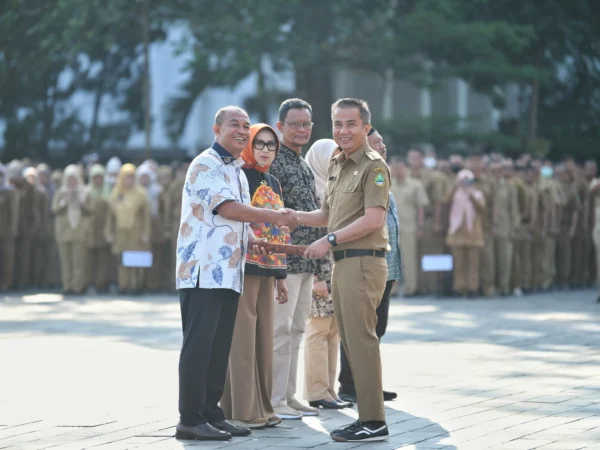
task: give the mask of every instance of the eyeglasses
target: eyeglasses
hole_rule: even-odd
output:
[[[285,122],[285,124],[286,124],[294,130],[298,130],[302,127],[308,130],[311,130],[314,124],[313,122]]]
[[[273,152],[277,151],[278,147],[277,141],[273,141],[265,142],[261,140],[255,140],[253,146],[255,149],[259,150],[263,150],[266,146],[268,150],[268,151]]]

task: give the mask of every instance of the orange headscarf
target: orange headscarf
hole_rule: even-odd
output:
[[[250,138],[248,144],[244,150],[242,151],[241,156],[245,163],[243,167],[246,168],[250,168],[258,171],[262,173],[266,173],[269,169],[270,165],[268,166],[259,166],[254,156],[254,152],[253,145],[256,135],[262,130],[266,128],[272,131],[275,137],[277,144],[277,148],[276,153],[278,153],[280,145],[280,142],[276,132],[272,127],[264,123],[260,123],[250,126]]]

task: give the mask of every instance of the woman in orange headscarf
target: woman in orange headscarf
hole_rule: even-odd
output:
[[[145,269],[136,267],[124,267],[122,263],[122,254],[126,251],[150,251],[151,218],[150,209],[147,193],[142,187],[136,184],[136,167],[131,164],[126,164],[121,167],[116,185],[111,195],[105,230],[106,239],[112,246],[113,253],[119,257],[118,282],[120,291],[124,293],[140,293],[143,287]]]
[[[254,429],[277,425],[282,421],[274,412],[271,402],[271,396],[273,372],[273,345],[274,299],[276,289],[278,303],[287,303],[287,289],[285,285],[286,271],[286,258],[284,254],[261,255],[249,252],[246,259],[243,293],[239,302],[230,354],[229,369],[224,392],[221,402],[226,418],[233,420],[243,427]],[[283,207],[280,182],[267,172],[279,149],[279,141],[274,129],[265,124],[257,124],[250,127],[251,134],[249,143],[241,155],[245,163],[243,169],[247,177],[252,198],[251,205],[260,208],[279,209]],[[272,243],[287,243],[289,239],[287,233],[272,224],[251,223],[251,227],[256,237],[264,239]]]

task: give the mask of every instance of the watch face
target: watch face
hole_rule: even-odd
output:
[[[329,235],[328,238],[329,242],[331,242],[331,243],[335,242],[335,236],[333,235]]]

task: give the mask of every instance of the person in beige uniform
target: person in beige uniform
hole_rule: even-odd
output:
[[[534,232],[538,225],[538,209],[539,203],[537,191],[534,186],[535,180],[535,171],[530,165],[523,169],[523,178],[521,183],[517,185],[520,211],[520,222],[515,231],[515,242],[512,273],[513,273],[513,283],[515,291],[519,294],[532,292],[533,286],[533,242]]]
[[[126,251],[150,251],[151,218],[148,197],[144,189],[136,184],[135,177],[135,167],[131,164],[126,164],[121,167],[118,179],[109,201],[109,210],[105,227],[105,235],[107,240],[112,246],[113,254],[117,255],[119,259],[118,276],[119,290],[123,293],[139,294],[143,288],[146,269],[135,267],[124,267],[121,254]]]
[[[11,288],[13,283],[15,252],[15,246],[18,228],[19,210],[19,197],[17,192],[13,187],[8,184],[7,170],[5,166],[0,163],[0,292],[6,292]]]
[[[576,185],[571,175],[565,166],[558,165],[555,172],[557,179],[561,183],[565,201],[561,212],[559,237],[557,240],[556,257],[557,279],[556,279],[558,287],[567,290],[569,287],[569,280],[571,279],[572,261],[572,253],[574,249],[575,239],[579,221],[583,219],[580,214],[582,208]]]
[[[87,285],[87,241],[89,237],[89,222],[87,217],[91,212],[88,195],[83,182],[80,168],[74,164],[65,167],[63,185],[54,197],[52,207],[52,211],[55,216],[55,233],[61,264],[63,291],[66,295],[73,294],[82,294]]]
[[[543,263],[543,272],[541,289],[545,291],[549,290],[553,287],[556,274],[556,242],[560,231],[561,211],[565,201],[561,186],[553,177],[554,171],[551,163],[546,161],[541,169],[541,178],[540,182],[542,190],[546,191],[550,202],[548,210],[548,224],[544,240]]]
[[[424,207],[424,216],[422,236],[418,243],[419,293],[427,295],[432,294],[436,295],[441,294],[443,289],[442,280],[442,274],[435,272],[422,272],[421,267],[422,256],[443,254],[445,248],[442,212],[447,193],[446,184],[439,173],[423,168],[423,151],[416,149],[410,149],[407,158],[410,169],[410,177],[422,181],[430,204]]]
[[[446,241],[452,252],[454,267],[454,279],[453,288],[456,295],[462,296],[466,295],[470,298],[475,298],[479,287],[480,259],[480,253],[484,245],[484,238],[482,220],[485,214],[485,198],[482,192],[474,187],[474,175],[469,169],[463,169],[456,175],[456,185],[448,194],[447,201],[450,206],[449,228]]]
[[[157,182],[156,175],[153,171],[150,164],[144,163],[136,171],[137,180],[138,184],[146,190],[150,209],[151,221],[151,234],[150,239],[153,258],[152,266],[146,271],[145,284],[146,291],[157,292],[161,289],[161,278],[163,266],[162,262],[168,256],[162,252],[166,241],[167,205],[165,197],[161,195],[162,190]]]
[[[514,166],[512,161],[508,160],[501,164],[501,171],[494,192],[494,200],[493,223],[495,224],[494,247],[496,278],[496,284],[499,296],[508,296],[511,292],[511,271],[513,247],[513,241],[515,237],[516,230],[520,223],[520,218],[517,192],[517,188],[512,179],[514,175]]]
[[[88,246],[89,290],[90,294],[107,291],[109,282],[109,268],[113,263],[111,260],[111,251],[110,246],[105,237],[104,230],[108,212],[108,203],[109,195],[105,188],[105,170],[102,165],[96,164],[91,167],[89,173],[89,183],[87,187],[91,210],[89,235],[87,240]]]
[[[189,166],[189,162],[182,162],[177,167],[174,180],[170,184],[167,193],[167,200],[166,204],[168,205],[167,222],[167,230],[169,233],[171,245],[170,258],[174,267],[177,253],[177,237],[179,233],[180,221],[182,205],[182,195],[187,171]],[[171,280],[169,284],[170,290],[174,290],[175,287],[171,276]]]
[[[585,246],[592,247],[588,241],[589,229],[589,216],[593,213],[589,209],[589,183],[585,178],[582,168],[576,164],[572,158],[565,158],[565,164],[566,168],[571,178],[574,189],[580,201],[580,206],[576,230],[572,242],[572,249],[570,277],[568,283],[571,288],[580,288],[584,287],[587,281],[589,268],[589,251]]]
[[[585,261],[584,266],[586,268],[583,281],[585,286],[593,286],[596,279],[596,253],[594,247],[594,242],[593,235],[596,222],[595,217],[594,201],[591,197],[591,194],[588,194],[588,203],[587,207],[589,212],[588,215],[587,232],[585,235],[586,242],[585,249],[587,250],[583,257],[584,261]],[[597,162],[591,159],[584,164],[584,177],[588,185],[588,190],[591,183],[596,179],[598,172]]]
[[[590,185],[590,203],[594,211],[595,223],[593,233],[593,237],[595,248],[596,258],[596,268],[597,272],[596,274],[599,291],[597,299],[597,303],[600,303],[600,178],[595,178]]]
[[[376,333],[377,317],[376,311],[385,289],[387,277],[386,251],[388,244],[386,213],[389,206],[390,176],[389,169],[380,155],[368,146],[367,135],[371,127],[370,122],[371,114],[365,101],[353,99],[341,99],[332,105],[333,136],[342,150],[341,154],[332,159],[328,170],[329,178],[324,199],[320,210],[296,213],[301,224],[316,227],[327,226],[330,233],[310,246],[305,253],[305,257],[321,259],[332,249],[334,262],[332,281],[332,295],[335,315],[344,347],[351,367],[357,395],[359,415],[358,421],[347,427],[331,431],[333,440],[347,442],[373,441],[387,439],[389,434],[385,420],[379,340]]]
[[[399,240],[402,257],[403,281],[403,293],[404,297],[414,296],[418,293],[420,260],[419,261],[418,243],[423,237],[423,231],[425,216],[424,209],[430,205],[425,188],[421,180],[413,178],[408,175],[408,168],[405,162],[398,158],[392,158],[390,165],[393,181],[391,190],[396,200],[399,223]]]
[[[51,181],[51,171],[48,165],[40,163],[37,167],[36,185],[37,189],[43,192],[44,199],[39,206],[41,220],[39,232],[34,243],[33,266],[33,284],[38,287],[53,288],[60,286],[61,280],[57,278],[57,274],[53,267],[60,264],[54,236],[54,220],[51,210],[52,202],[55,192],[55,188]]]
[[[32,261],[32,248],[34,239],[37,233],[40,221],[39,212],[37,205],[38,198],[36,195],[34,186],[26,181],[23,174],[23,165],[19,160],[15,160],[9,163],[7,170],[9,182],[14,188],[19,196],[19,206],[18,210],[19,214],[15,255],[14,277],[13,282],[17,289],[22,289],[30,286]]]
[[[494,201],[494,183],[485,172],[486,166],[482,154],[478,153],[474,153],[467,159],[466,166],[474,175],[474,188],[483,193],[486,207],[482,222],[484,237],[484,246],[481,252],[480,277],[481,290],[484,296],[488,297],[492,297],[496,294],[495,275],[496,274],[494,245],[495,225],[493,222]]]
[[[172,268],[176,265],[174,257],[175,256],[172,252],[173,245],[172,238],[170,216],[171,209],[169,191],[172,180],[172,169],[168,166],[163,165],[158,167],[157,176],[157,180],[161,190],[159,197],[159,203],[164,205],[164,221],[163,226],[164,240],[161,246],[163,258],[160,262],[160,282],[161,290],[168,291],[173,288]]]

